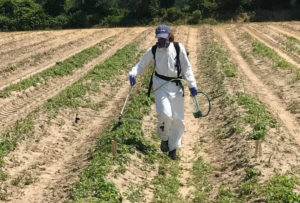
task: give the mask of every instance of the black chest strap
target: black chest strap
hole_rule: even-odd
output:
[[[157,45],[152,46],[152,48],[151,50],[153,55],[154,61],[154,69],[151,76],[148,88],[148,92],[147,93],[148,97],[150,97],[151,91],[151,89],[153,85],[153,79],[154,71],[156,76],[167,81],[173,80],[171,81],[175,83],[176,83],[177,87],[178,85],[182,88],[183,92],[183,97],[184,95],[184,87],[180,80],[174,80],[177,79],[182,79],[181,72],[180,55],[180,50],[179,43],[177,42],[173,42],[176,52],[176,58],[175,66],[177,69],[177,78],[173,78],[157,74],[156,70],[155,72],[156,62],[156,55]]]

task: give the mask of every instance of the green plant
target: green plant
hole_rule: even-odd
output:
[[[122,199],[121,195],[115,186],[111,182],[107,181],[106,176],[112,170],[113,166],[119,166],[117,172],[121,172],[124,171],[124,167],[130,159],[128,155],[130,153],[135,153],[145,157],[150,161],[159,157],[156,149],[151,142],[147,141],[143,135],[142,126],[141,122],[128,121],[124,120],[120,126],[117,125],[117,121],[113,121],[102,133],[99,137],[92,153],[90,165],[80,174],[80,181],[76,183],[70,191],[69,198],[76,202],[94,201],[118,202]],[[132,44],[126,47],[109,60],[96,68],[97,69],[92,71],[82,80],[96,81],[107,80],[115,74],[125,63],[128,59],[137,60],[134,55],[125,55],[134,51],[135,45]],[[130,102],[124,113],[124,117],[140,119],[146,114],[150,112],[150,106],[153,101],[153,97],[149,99],[146,95],[146,91],[144,88],[137,88],[133,95],[130,98]],[[117,144],[117,156],[113,157],[111,153],[111,143],[113,139]],[[143,77],[142,75],[143,87],[147,85],[150,72],[146,73]],[[101,68],[114,67],[116,72],[114,74],[113,70],[109,71]],[[110,77],[104,76],[102,70],[110,72]],[[135,197],[128,194],[130,198],[135,198]]]
[[[88,101],[84,102],[83,99],[87,92],[95,92],[99,91],[98,87],[100,82],[109,80],[116,75],[122,70],[128,70],[133,62],[140,56],[137,50],[137,43],[131,43],[115,53],[111,58],[105,61],[101,64],[96,66],[77,82],[63,90],[60,94],[53,98],[48,100],[44,105],[44,109],[49,112],[51,112],[55,115],[60,108],[67,107],[75,108],[80,106],[91,107],[96,109],[104,105],[101,102],[97,104],[90,104]]]
[[[219,189],[219,190],[217,198],[216,203],[235,203],[239,202],[236,196],[233,192],[232,186],[229,184],[222,184]]]
[[[180,188],[180,183],[178,179],[177,178],[179,174],[179,165],[178,161],[170,161],[168,157],[165,157],[160,160],[159,165],[160,163],[159,168],[158,175],[152,180],[152,184],[155,186],[154,197],[153,202],[166,202],[170,203],[175,202],[182,202],[183,200],[181,196],[178,192],[179,186]]]
[[[262,189],[265,196],[266,202],[270,203],[281,202],[292,202],[292,203],[296,202],[300,202],[300,195],[296,193],[293,191],[296,183],[300,183],[298,179],[294,177],[290,177],[282,176],[278,174],[275,175],[275,176],[271,178],[271,180],[267,183],[263,189]]]
[[[264,139],[268,131],[269,126],[270,127],[272,128],[276,127],[276,121],[266,110],[264,106],[264,105],[257,101],[249,95],[244,93],[239,92],[239,93],[235,94],[237,95],[237,103],[240,105],[244,106],[247,110],[245,119],[247,123],[248,123],[253,127],[253,131],[249,134],[249,138],[256,140]]]
[[[124,193],[124,195],[130,202],[135,203],[141,202],[145,201],[144,196],[145,196],[143,192],[143,189],[141,185],[138,185],[131,183],[129,186],[128,190]]]
[[[27,116],[26,118],[18,120],[14,125],[5,131],[1,133],[0,134],[1,141],[0,142],[0,166],[2,165],[4,161],[3,159],[5,155],[9,152],[14,150],[17,146],[18,142],[28,136],[32,135],[32,134],[34,130],[34,122],[33,120],[35,116],[35,115],[34,111],[33,113]]]
[[[192,172],[193,176],[192,181],[195,188],[194,200],[192,201],[197,202],[208,202],[209,194],[210,189],[211,191],[211,186],[209,182],[209,176],[211,172],[212,168],[212,166],[207,163],[206,164],[202,158],[203,157],[199,157],[193,164]]]
[[[287,61],[277,54],[275,51],[264,44],[256,40],[255,40],[252,42],[253,52],[259,54],[272,60],[273,64],[273,67],[279,67],[284,68],[294,69],[298,68],[296,67],[292,64]]]
[[[288,50],[297,54],[300,55],[300,41],[294,37],[286,36],[287,40],[286,43],[286,47]]]
[[[300,110],[300,103],[293,101],[288,107],[287,109],[292,113],[295,114]]]

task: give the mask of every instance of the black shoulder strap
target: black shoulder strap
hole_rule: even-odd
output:
[[[155,61],[155,57],[157,46],[158,45],[154,45],[153,47],[152,45],[152,50],[151,48],[154,59]]]
[[[179,58],[180,50],[179,43],[178,42],[174,42],[174,46],[176,50],[177,57]]]
[[[153,83],[153,77],[155,70],[156,62],[155,57],[156,53],[157,45],[153,45],[151,50],[153,55],[154,61],[154,69],[151,76],[149,83],[147,95],[148,95],[149,98],[150,96],[151,90]]]
[[[175,65],[177,68],[177,75],[179,79],[181,72],[180,57],[180,47],[178,42],[174,42],[174,46],[176,50],[176,65]]]

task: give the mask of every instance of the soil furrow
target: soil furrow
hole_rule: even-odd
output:
[[[278,48],[279,49],[298,63],[300,63],[300,57],[298,54],[288,50],[287,45],[286,47],[287,42],[287,38],[282,35],[282,34],[275,31],[275,32],[264,25],[259,25],[253,24],[249,27],[252,29],[265,39],[273,45],[273,46]]]
[[[268,108],[281,122],[287,132],[296,140],[297,144],[300,144],[300,127],[297,121],[292,114],[287,111],[283,103],[274,93],[271,89],[264,84],[259,79],[251,69],[248,64],[243,58],[239,52],[237,46],[229,39],[226,29],[215,29],[216,33],[223,39],[232,54],[232,58],[237,62],[238,66],[242,71],[248,79],[251,84],[252,88],[251,92],[255,95],[259,96],[260,100],[266,104]]]
[[[251,35],[271,48],[275,50],[278,54],[279,55],[286,60],[297,67],[300,67],[300,60],[297,56],[296,60],[290,56],[284,51],[278,48],[277,47],[275,42],[274,42],[268,37],[261,35],[261,34],[258,30],[252,29],[254,28],[247,26],[249,27],[245,27],[241,28],[243,29]]]
[[[14,50],[7,52],[5,52],[5,54],[0,55],[0,59],[2,62],[0,66],[0,69],[4,69],[8,66],[13,66],[17,64],[18,63],[24,63],[24,61],[22,60],[28,59],[40,53],[43,53],[48,51],[60,45],[78,41],[79,42],[84,41],[84,39],[90,36],[91,37],[101,36],[104,30],[88,30],[90,31],[85,31],[77,33],[76,32],[69,36],[65,37],[57,38],[53,38],[53,40],[41,42],[36,44],[35,46],[27,46],[20,49]],[[74,34],[75,36],[72,35]]]
[[[268,27],[282,34],[286,35],[290,37],[293,37],[299,40],[300,40],[300,34],[292,33],[285,30],[278,26],[274,25],[267,25]]]
[[[190,94],[187,90],[185,94],[186,95],[184,109],[185,107],[185,124],[186,128],[184,134],[182,138],[182,146],[180,150],[180,167],[181,171],[179,177],[179,179],[182,184],[179,191],[184,199],[186,199],[192,195],[193,195],[195,189],[192,183],[191,184],[193,163],[195,162],[198,157],[194,149],[197,144],[197,142],[202,134],[203,130],[200,129],[199,124],[199,120],[194,118],[192,114],[193,109],[190,105],[191,99]],[[189,53],[189,57],[193,70],[195,76],[199,74],[197,65],[197,61],[198,56],[197,54],[200,47],[199,34],[199,28],[190,28],[190,29],[187,35],[188,37],[186,44],[186,48]]]
[[[11,43],[11,42],[20,40],[24,39],[28,39],[34,36],[39,35],[45,35],[49,34],[49,35],[54,32],[58,32],[56,31],[34,31],[36,32],[28,31],[19,32],[10,32],[8,33],[4,32],[0,32],[0,37],[1,35],[0,42],[0,46],[7,43]]]
[[[79,124],[74,126],[74,113],[67,110],[63,111],[55,121],[65,120],[63,128],[55,122],[51,124],[43,122],[43,116],[40,117],[42,125],[49,125],[46,129],[38,127],[37,135],[33,138],[28,140],[20,145],[14,152],[12,152],[6,160],[13,160],[9,157],[17,157],[21,160],[27,159],[25,163],[14,167],[14,163],[8,164],[9,177],[13,179],[29,170],[36,181],[32,184],[23,188],[16,187],[16,188],[9,187],[12,194],[10,200],[12,202],[62,202],[67,196],[67,190],[78,178],[78,174],[86,165],[89,150],[101,131],[110,119],[95,118],[86,116],[82,116]],[[102,97],[98,97],[103,101],[103,95],[110,98],[105,104],[105,108],[99,111],[99,115],[113,116],[117,114],[120,102],[123,102],[123,100],[128,92],[127,73],[117,78],[117,82],[126,81],[121,87],[113,85],[109,89],[105,83],[101,92]],[[93,65],[97,64],[112,55],[115,51],[136,38],[146,28],[136,28],[128,32],[126,36],[122,35],[116,37],[116,45],[106,52],[95,61]],[[90,63],[88,67],[94,67]],[[118,91],[118,95],[113,93]],[[82,77],[82,74],[77,77]],[[91,111],[91,114],[96,113]],[[39,140],[34,142],[33,140]],[[33,141],[34,145],[31,144]]]
[[[0,130],[4,130],[8,126],[15,122],[17,120],[24,117],[34,109],[40,105],[45,101],[50,98],[54,96],[61,91],[84,75],[91,69],[96,65],[100,63],[114,54],[117,50],[123,46],[131,40],[133,40],[136,35],[143,31],[144,27],[140,29],[132,30],[128,33],[129,35],[126,41],[122,41],[118,38],[121,42],[116,45],[107,51],[99,57],[95,59],[91,62],[87,64],[82,68],[73,73],[73,75],[61,78],[54,80],[43,89],[39,89],[36,91],[28,92],[26,97],[22,99],[12,100],[8,102],[2,104],[1,106],[7,108],[13,108],[18,109],[9,116],[2,120],[2,123],[4,120],[5,125],[0,126]],[[2,114],[2,107],[0,110],[0,114]]]
[[[118,30],[109,30],[101,32],[101,35],[95,37],[92,35],[88,36],[81,40],[75,40],[59,46],[48,51],[44,53],[39,62],[33,64],[30,62],[24,65],[19,69],[11,73],[8,73],[4,79],[0,81],[0,91],[9,85],[17,83],[27,78],[45,70],[55,65],[58,60],[62,61],[78,53],[87,48],[94,46],[100,42],[114,35],[123,31],[123,28]]]
[[[24,38],[19,40],[8,42],[1,45],[0,46],[0,54],[3,54],[10,51],[15,50],[22,49],[20,48],[26,47],[30,49],[30,46],[34,46],[39,44],[40,43],[46,42],[51,40],[55,40],[56,38],[67,37],[74,35],[76,35],[77,30],[69,30],[65,31],[61,31],[51,32],[45,33],[47,32],[35,34],[34,36],[28,36],[28,38]]]

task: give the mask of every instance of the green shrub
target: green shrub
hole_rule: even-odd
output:
[[[189,24],[198,24],[199,22],[202,18],[202,12],[199,10],[195,10],[195,12],[194,10],[190,19],[188,21]]]
[[[183,18],[184,17],[184,13],[182,13],[182,11],[178,8],[173,7],[166,9],[166,11],[165,15],[164,20],[170,22],[174,22],[178,20]]]
[[[202,20],[198,23],[203,24],[216,25],[220,23],[214,18],[207,18]]]

